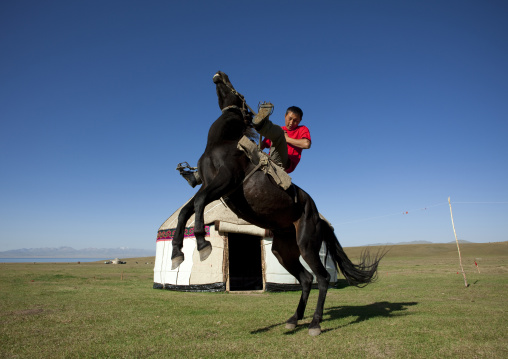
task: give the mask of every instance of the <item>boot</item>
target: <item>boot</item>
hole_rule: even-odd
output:
[[[270,103],[264,102],[258,106],[258,112],[254,117],[252,120],[253,125],[256,130],[262,127],[264,123],[265,120],[270,116],[273,111],[274,106]]]

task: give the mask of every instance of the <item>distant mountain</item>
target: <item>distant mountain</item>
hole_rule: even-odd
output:
[[[0,258],[129,258],[140,257],[155,256],[155,250],[138,249],[130,248],[94,248],[76,249],[69,247],[60,247],[58,248],[25,248],[0,252]]]
[[[419,244],[432,244],[432,242],[428,241],[413,241],[409,242],[404,242],[394,243],[390,242],[384,243],[380,243],[370,244],[366,246],[377,246],[396,245],[400,245]]]
[[[402,245],[421,244],[434,244],[433,242],[427,241],[410,241],[412,242],[407,242],[392,243],[390,242],[386,243],[382,243],[370,244],[366,246],[377,246],[396,245]],[[461,243],[474,243],[466,240],[465,240],[458,240],[460,244]],[[454,241],[450,241],[452,242],[447,242],[450,243],[457,243]]]
[[[75,249],[71,247],[47,248],[25,248],[0,252],[0,258],[103,258],[107,259],[120,258],[130,258],[155,256],[155,250],[140,249],[120,247],[121,248],[95,248]],[[367,246],[385,246],[400,245],[423,244],[433,244],[433,242],[427,241],[414,241],[410,242],[390,243],[391,242],[383,243],[368,244]],[[464,240],[459,240],[459,243],[474,243]],[[455,241],[451,241],[450,243],[455,243]]]

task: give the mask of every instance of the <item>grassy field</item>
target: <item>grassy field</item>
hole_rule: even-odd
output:
[[[153,271],[153,258],[128,259],[126,265],[107,265],[100,263],[0,263],[0,358],[110,358],[235,357],[406,358],[508,358],[508,242],[498,243],[461,245],[464,268],[470,285],[466,289],[460,270],[456,246],[443,244],[394,246],[381,263],[378,282],[361,289],[350,287],[330,290],[326,301],[322,336],[310,337],[306,331],[317,299],[317,291],[312,292],[307,315],[302,324],[292,331],[284,329],[284,322],[295,310],[300,293],[263,293],[241,294],[215,293],[183,293],[152,289]],[[356,260],[362,248],[345,248],[350,257]],[[480,273],[474,263],[476,259]]]

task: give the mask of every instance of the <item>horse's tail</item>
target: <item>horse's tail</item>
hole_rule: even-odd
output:
[[[362,252],[359,264],[353,264],[344,251],[337,238],[331,226],[325,221],[321,219],[322,223],[323,235],[327,248],[334,262],[336,269],[342,273],[350,285],[361,287],[373,282],[377,279],[377,268],[380,261],[387,252],[378,252],[375,256],[371,257],[370,253],[366,250]]]

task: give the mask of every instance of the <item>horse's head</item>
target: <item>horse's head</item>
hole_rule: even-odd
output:
[[[216,90],[218,98],[218,103],[220,108],[223,112],[229,109],[235,109],[242,113],[243,119],[246,125],[248,126],[246,135],[249,137],[254,137],[254,131],[250,127],[253,114],[249,111],[244,97],[236,91],[225,72],[219,71],[213,76],[213,81],[216,86]]]
[[[213,82],[216,84],[216,88],[218,99],[220,109],[223,110],[227,107],[232,106],[243,107],[244,100],[243,96],[238,93],[234,88],[230,81],[228,76],[224,72],[219,71],[213,76]]]

